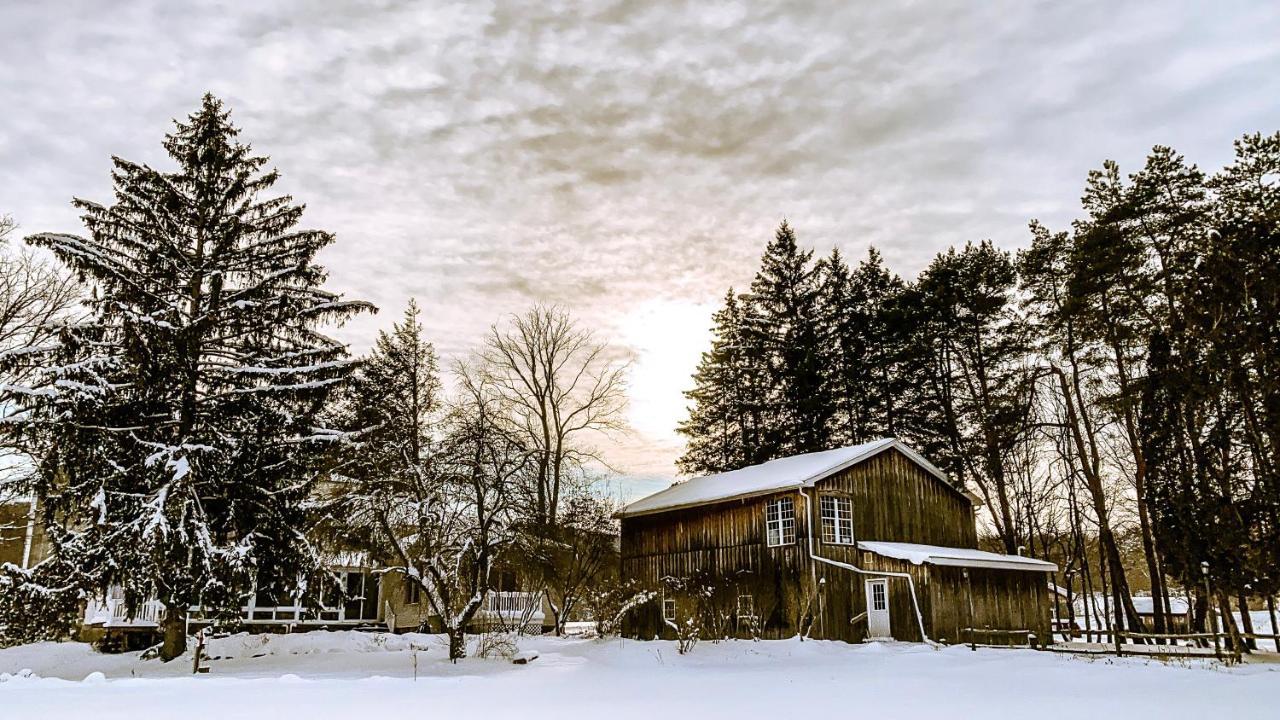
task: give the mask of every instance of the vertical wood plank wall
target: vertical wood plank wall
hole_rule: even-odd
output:
[[[790,490],[769,495],[622,519],[621,576],[651,590],[664,590],[663,578],[711,577],[719,593],[752,595],[765,637],[790,637],[801,630],[803,616],[811,617],[810,636],[857,642],[866,637],[867,623],[851,621],[866,610],[865,575],[809,559],[806,546],[810,511],[800,493]],[[908,573],[912,578],[927,634],[956,642],[956,628],[967,626],[967,603],[958,569],[919,565],[858,551],[854,546],[823,543],[821,539],[818,498],[825,493],[852,500],[855,539],[973,548],[977,545],[974,511],[968,498],[896,450],[889,450],[819,482],[806,492],[812,503],[814,554],[869,570]],[[980,606],[980,624],[1005,629],[1031,629],[1032,621],[1049,624],[1044,574],[993,570],[974,575],[975,607]],[[792,497],[796,513],[796,543],[772,549],[765,544],[765,505],[781,496]],[[911,642],[922,639],[906,579],[888,579],[892,635]],[[642,638],[673,636],[662,620],[660,600],[633,611],[624,624],[624,635]],[[693,600],[672,592],[679,618],[693,611]]]

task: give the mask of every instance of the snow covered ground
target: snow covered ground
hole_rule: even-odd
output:
[[[450,666],[439,637],[338,632],[274,636],[236,635],[210,643],[212,673],[192,677],[189,659],[167,663],[139,660],[138,654],[102,655],[79,643],[44,643],[0,650],[0,718],[63,718],[306,718],[310,720],[399,717],[628,718],[725,718],[794,717],[799,710],[879,718],[997,717],[1060,718],[1105,717],[1214,718],[1274,718],[1280,693],[1280,663],[1256,663],[1228,669],[1198,660],[1169,664],[1139,659],[1087,659],[1031,650],[935,649],[926,645],[797,641],[699,643],[690,655],[678,656],[673,643],[569,638],[524,638],[520,650],[537,652],[540,658],[527,665],[474,658]]]

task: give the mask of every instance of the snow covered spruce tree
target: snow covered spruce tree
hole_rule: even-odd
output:
[[[38,234],[27,241],[49,249],[90,286],[87,321],[64,329],[57,342],[16,355],[35,371],[23,386],[9,386],[5,431],[19,435],[37,463],[30,489],[41,503],[53,550],[51,560],[15,580],[29,598],[51,601],[120,587],[131,613],[150,597],[164,604],[162,657],[169,660],[184,652],[187,609],[199,603],[212,612],[233,613],[252,589],[287,595],[302,593],[318,560],[303,536],[304,505],[333,432],[318,426],[317,416],[326,398],[354,367],[343,345],[319,332],[319,326],[373,308],[365,302],[345,301],[321,288],[327,276],[313,258],[335,238],[324,231],[295,229],[304,209],[287,196],[263,197],[279,177],[241,141],[221,102],[206,94],[199,109],[165,138],[164,146],[177,168],[168,172],[114,158],[115,203],[108,205],[77,199],[90,235]]]

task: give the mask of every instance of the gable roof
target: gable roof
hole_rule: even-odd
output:
[[[890,449],[897,449],[922,468],[939,479],[950,488],[955,489],[946,474],[913,450],[895,438],[885,438],[860,445],[782,458],[724,473],[699,477],[676,483],[665,489],[624,506],[615,515],[619,517],[631,517],[774,493],[783,490],[813,486],[815,482]],[[972,497],[960,490],[956,491],[973,501]]]

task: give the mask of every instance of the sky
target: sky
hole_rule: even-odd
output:
[[[554,1],[529,2],[30,2],[9,0],[0,7],[0,211],[12,215],[26,232],[82,232],[70,198],[109,200],[111,155],[166,167],[160,139],[210,91],[226,102],[247,141],[283,173],[279,188],[308,205],[303,224],[338,235],[322,256],[333,289],[383,309],[334,331],[359,353],[417,297],[430,337],[446,360],[464,357],[494,323],[537,302],[560,304],[630,361],[628,433],[596,441],[618,474],[615,491],[629,498],[670,483],[682,443],[674,428],[685,413],[684,389],[709,337],[710,316],[729,287],[746,288],[775,226],[787,217],[803,243],[823,255],[836,245],[855,261],[875,245],[893,270],[910,278],[946,247],[987,238],[1010,250],[1026,245],[1031,217],[1060,229],[1076,216],[1085,174],[1110,157],[1133,172],[1154,144],[1170,145],[1209,171],[1230,161],[1232,141],[1243,133],[1280,131],[1280,5],[1273,2],[1166,3],[946,2],[921,3]]]

